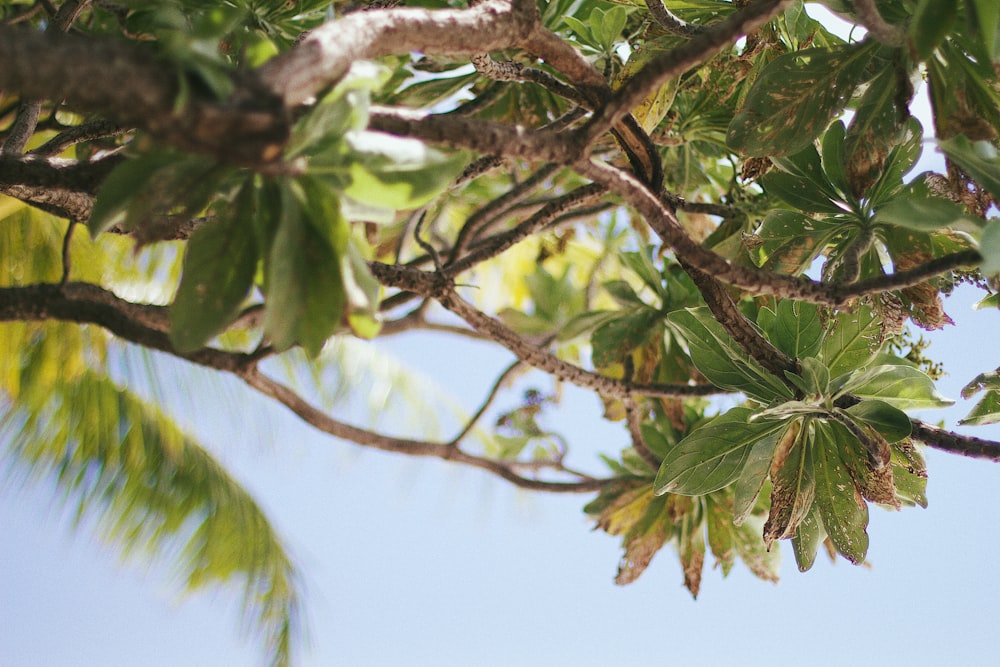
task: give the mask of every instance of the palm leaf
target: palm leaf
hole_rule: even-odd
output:
[[[24,479],[51,479],[77,517],[93,516],[102,535],[120,546],[124,555],[169,558],[189,590],[224,584],[242,584],[244,626],[260,633],[272,665],[286,665],[301,628],[300,607],[301,591],[295,568],[277,533],[253,498],[193,439],[181,431],[163,412],[89,368],[36,392],[30,378],[41,353],[38,346],[27,354],[19,399],[14,402],[0,398],[5,414],[0,419],[0,437],[9,472],[19,472]]]

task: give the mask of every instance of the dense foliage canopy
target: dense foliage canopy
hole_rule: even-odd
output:
[[[296,570],[259,506],[173,417],[155,391],[163,358],[232,375],[321,431],[360,445],[481,468],[526,489],[597,494],[584,509],[603,530],[624,540],[617,583],[631,583],[667,543],[677,550],[690,592],[697,594],[707,552],[728,572],[738,558],[760,578],[775,579],[776,540],[789,540],[799,569],[809,570],[821,546],[857,564],[866,560],[869,506],[926,506],[924,445],[1000,462],[1000,443],[958,434],[906,414],[951,403],[934,388],[941,371],[913,329],[937,330],[951,324],[941,298],[963,282],[982,290],[982,308],[999,306],[1000,222],[988,218],[1000,193],[1000,6],[993,0],[825,0],[825,8],[858,27],[846,41],[812,18],[799,0],[376,0],[370,3],[321,0],[10,0],[0,15],[0,435],[11,474],[55,480],[74,508],[101,516],[107,535],[132,550],[167,551],[192,588],[235,578],[244,583],[247,623],[260,631],[275,664],[287,663],[298,630],[300,595]],[[417,430],[400,437],[342,419],[344,397],[365,393],[383,369],[368,340],[418,331],[480,339],[507,350],[515,359],[458,434],[441,441]],[[544,426],[543,414],[557,402],[561,382],[599,394],[607,420],[622,422],[622,452],[598,475],[567,463],[572,444]],[[1000,370],[984,369],[965,389],[979,400],[964,424],[1000,422]],[[551,386],[525,392],[514,409],[496,415],[493,403],[530,366],[551,376]],[[916,92],[925,86],[932,113],[925,127],[910,113]],[[911,173],[925,149],[942,153],[941,172]],[[450,411],[447,401],[421,394],[418,409]],[[370,411],[407,397],[389,391]]]

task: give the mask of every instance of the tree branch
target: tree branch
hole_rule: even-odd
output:
[[[487,0],[467,9],[441,9],[395,8],[372,12],[357,12],[329,22],[315,29],[291,50],[274,58],[260,68],[261,79],[267,87],[278,95],[289,108],[302,104],[340,79],[354,61],[401,53],[420,52],[431,55],[469,56],[486,51],[500,50],[518,46],[531,28],[506,1]]]
[[[991,441],[971,436],[967,436],[936,427],[916,419],[911,419],[912,433],[913,438],[937,449],[974,458],[985,459],[996,462],[1000,462],[1000,442]]]
[[[671,397],[702,396],[721,392],[718,388],[711,385],[667,384],[642,385],[629,383],[588,371],[564,361],[524,339],[499,321],[481,312],[455,294],[454,290],[447,290],[435,297],[443,306],[463,319],[478,331],[507,348],[519,359],[559,379],[596,392],[606,397],[621,398],[636,395]]]
[[[452,444],[391,437],[355,427],[335,419],[311,405],[286,386],[268,377],[255,367],[237,374],[251,387],[284,405],[305,422],[323,432],[370,448],[416,456],[429,456],[460,463],[485,470],[499,476],[521,488],[540,491],[578,493],[598,491],[614,479],[587,479],[567,482],[542,480],[522,477],[504,462],[468,454]]]
[[[854,13],[862,24],[875,39],[884,44],[891,47],[899,47],[904,45],[906,40],[906,33],[904,29],[898,26],[887,23],[881,15],[874,0],[853,0]]]
[[[63,101],[74,110],[100,112],[114,122],[143,129],[159,140],[185,150],[209,154],[224,162],[249,166],[266,164],[278,158],[289,134],[289,121],[278,101],[256,82],[251,72],[241,72],[234,101],[224,105],[211,100],[192,99],[185,108],[175,112],[179,77],[184,74],[176,67],[156,58],[149,49],[126,41],[98,37],[37,31],[0,25],[0,89],[31,99]]]
[[[690,38],[702,33],[706,30],[705,26],[698,25],[686,22],[669,11],[664,4],[664,0],[646,0],[645,4],[656,22],[663,28],[672,34],[683,37]]]

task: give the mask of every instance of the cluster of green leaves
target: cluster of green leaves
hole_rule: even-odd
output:
[[[356,334],[370,338],[378,333],[377,311],[380,289],[365,263],[370,250],[364,237],[353,232],[349,218],[375,222],[392,221],[396,210],[416,208],[438,194],[464,166],[465,155],[441,153],[419,142],[366,130],[368,101],[372,91],[382,85],[388,72],[371,64],[360,63],[295,126],[287,157],[292,173],[269,176],[221,165],[205,157],[156,149],[137,156],[112,173],[104,183],[88,225],[94,237],[115,226],[145,239],[155,235],[156,222],[164,212],[187,219],[204,214],[205,222],[186,244],[183,275],[171,308],[171,339],[180,352],[192,352],[226,329],[253,300],[253,289],[259,287],[264,306],[263,336],[279,351],[299,345],[315,357],[334,332],[348,326]]]
[[[735,515],[734,494],[731,489],[723,489],[695,496],[670,493],[655,493],[653,485],[655,471],[632,448],[623,453],[621,462],[605,459],[620,481],[604,489],[584,510],[596,522],[596,528],[622,538],[624,552],[615,582],[621,585],[631,583],[640,576],[660,549],[669,543],[676,550],[684,575],[684,584],[695,597],[699,594],[707,546],[724,576],[728,575],[738,558],[758,577],[766,581],[777,582],[780,557],[778,550],[769,551],[759,536],[767,513],[766,503],[761,501],[738,517]],[[657,457],[666,457],[704,417],[707,401],[671,401],[660,405],[655,422],[642,425],[642,434],[647,447]]]
[[[772,345],[799,361],[800,373],[786,373],[785,382],[764,370],[734,342],[704,308],[672,312],[667,324],[682,336],[699,371],[716,385],[746,394],[749,406],[734,408],[700,426],[666,453],[654,484],[657,491],[699,496],[733,485],[736,521],[753,508],[766,479],[771,479],[770,511],[762,536],[769,547],[775,539],[792,538],[800,569],[810,568],[819,541],[825,533],[837,551],[856,564],[864,560],[868,545],[866,500],[897,508],[903,503],[925,505],[923,463],[909,438],[911,426],[904,409],[942,407],[952,403],[938,394],[928,376],[897,358],[881,355],[880,322],[869,307],[842,314],[825,324],[817,307],[781,300],[774,309],[762,308],[756,320]]]

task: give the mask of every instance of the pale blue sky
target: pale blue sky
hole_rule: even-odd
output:
[[[483,473],[439,462],[368,451],[316,434],[275,408],[261,420],[262,402],[252,398],[246,404],[228,404],[211,423],[200,422],[208,446],[245,482],[268,512],[299,561],[306,581],[312,645],[299,664],[310,666],[538,667],[672,664],[809,665],[994,665],[1000,644],[995,635],[1000,611],[1000,573],[994,562],[1000,552],[1000,465],[928,451],[930,508],[891,512],[871,510],[869,569],[820,558],[810,573],[798,574],[788,544],[783,544],[782,582],[776,586],[755,580],[740,563],[726,580],[708,568],[696,603],[683,588],[681,570],[671,549],[661,552],[638,582],[622,589],[612,583],[620,552],[618,540],[592,530],[580,509],[590,497],[528,494]],[[47,489],[0,487],[0,667],[207,667],[263,664],[256,642],[239,637],[234,596],[202,595],[180,599],[164,567],[120,564],[113,548],[97,543],[86,530],[71,531]],[[929,354],[944,361],[950,373],[939,386],[951,398],[978,372],[1000,367],[1000,311],[971,311],[972,294],[963,291],[945,304],[959,325],[937,335]],[[509,358],[474,343],[423,336],[392,341],[391,346],[474,407]],[[588,466],[595,451],[616,454],[628,441],[622,427],[600,420],[601,407],[594,397],[568,387],[561,415],[550,423],[581,453],[575,462]],[[956,408],[923,415],[953,425],[973,404],[960,401]],[[218,386],[189,387],[190,401],[208,403],[211,416]],[[1000,440],[996,426],[966,431]]]
[[[263,444],[244,437],[239,410],[231,410],[211,426],[212,446],[258,496],[298,557],[307,581],[313,645],[301,664],[363,666],[620,665],[680,663],[763,665],[841,664],[984,665],[995,663],[1000,577],[993,562],[1000,548],[999,466],[929,451],[930,507],[893,513],[872,509],[870,570],[820,558],[810,573],[798,574],[786,543],[781,583],[776,586],[753,579],[740,564],[727,580],[708,569],[697,603],[681,588],[682,575],[672,551],[663,551],[637,583],[621,589],[612,583],[619,552],[617,540],[591,530],[580,509],[589,497],[527,494],[485,474],[439,462],[366,451],[322,437],[277,413]],[[4,488],[0,496],[0,665],[69,667],[261,665],[254,643],[238,638],[235,609],[223,595],[179,599],[162,568],[119,566],[113,549],[96,544],[86,532],[71,533],[45,492]],[[1000,366],[1000,312],[968,310],[969,300],[960,294],[946,304],[960,325],[944,333],[948,341],[931,349],[952,371],[941,387],[950,397],[978,371]],[[439,372],[472,406],[507,360],[475,344],[452,344],[440,348],[420,346],[419,365]],[[570,389],[558,427],[582,450],[615,452],[627,441],[621,427],[601,422],[596,398]],[[970,405],[944,412],[952,424]],[[400,341],[393,346],[412,352],[419,342]],[[972,432],[996,438],[1000,429],[991,427]],[[243,410],[259,410],[255,400]]]

